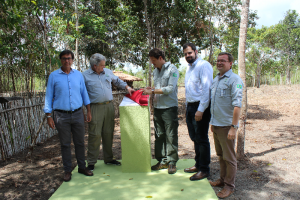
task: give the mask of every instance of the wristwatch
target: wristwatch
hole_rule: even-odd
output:
[[[239,127],[238,125],[234,125],[232,124],[231,126],[236,129],[240,128]]]

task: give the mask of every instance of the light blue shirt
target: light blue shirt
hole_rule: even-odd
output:
[[[153,70],[153,75],[154,85],[155,89],[161,89],[163,93],[164,94],[155,94],[154,97],[153,104],[154,102],[154,107],[158,109],[163,109],[173,107],[178,107],[178,99],[177,95],[178,91],[177,84],[179,76],[178,69],[174,65],[169,62],[166,62],[162,67],[160,72],[156,67],[154,71]]]
[[[207,107],[209,106],[210,100],[210,87],[212,83],[213,77],[213,71],[212,67],[208,61],[202,60],[199,56],[196,61],[193,63],[188,65],[186,72],[185,79],[185,87],[186,99],[186,103],[198,102],[200,101],[197,111],[204,112]]]
[[[123,81],[118,77],[114,75],[112,71],[106,68],[104,68],[102,72],[99,75],[94,71],[90,68],[89,69],[85,71],[82,73],[84,78],[88,93],[91,103],[100,103],[113,100],[112,89],[112,83],[119,88],[124,89],[127,85],[127,83]]]
[[[232,122],[234,107],[242,107],[242,101],[243,83],[241,79],[237,74],[233,73],[231,69],[225,73],[221,78],[219,73],[214,79],[211,88],[211,119],[210,124],[216,126],[231,126]]]
[[[73,111],[78,108],[83,106],[83,102],[85,106],[91,103],[90,102],[82,74],[75,69],[71,69],[69,75],[64,72],[60,69],[54,71],[50,74],[47,85],[45,100],[44,113],[50,113],[54,110],[58,109],[60,110]]]

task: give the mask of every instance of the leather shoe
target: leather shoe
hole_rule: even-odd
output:
[[[234,191],[229,189],[223,188],[218,194],[217,192],[217,196],[222,199],[225,198],[229,197]]]
[[[155,170],[166,169],[168,168],[168,164],[161,164],[159,161],[157,164],[152,166],[151,169],[151,170]]]
[[[194,173],[200,171],[194,166],[192,166],[192,167],[184,169],[184,172],[189,173]]]
[[[214,181],[209,181],[210,185],[213,187],[221,187],[225,185],[223,181],[220,179],[217,180],[213,182]]]
[[[82,169],[78,168],[78,173],[85,174],[83,175],[89,176],[93,176],[93,172],[92,172],[86,168],[84,169]]]
[[[177,170],[176,167],[177,166],[173,164],[169,164],[168,170],[168,174],[175,174]]]
[[[198,171],[197,173],[190,177],[191,182],[192,181],[196,180],[200,180],[208,177],[210,175],[207,173],[203,173],[205,172]]]
[[[70,181],[71,180],[71,176],[72,176],[71,172],[66,172],[65,171],[63,180],[66,182]]]

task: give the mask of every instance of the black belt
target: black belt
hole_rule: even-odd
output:
[[[76,109],[73,111],[59,110],[60,109],[53,110],[55,111],[63,113],[66,113],[71,114],[81,109],[81,107],[77,108],[79,109]]]
[[[200,102],[200,101],[196,102],[189,102],[187,103],[189,107],[190,106],[194,106],[194,105],[198,106]]]

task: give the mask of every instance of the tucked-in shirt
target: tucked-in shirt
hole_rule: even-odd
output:
[[[213,71],[212,67],[208,61],[202,60],[199,56],[194,63],[188,65],[186,72],[185,79],[185,87],[186,99],[186,103],[200,102],[197,110],[201,112],[204,112],[207,107],[209,106],[210,100],[210,87],[212,83],[213,77]]]
[[[173,107],[178,107],[178,100],[177,95],[178,91],[177,84],[179,76],[178,68],[169,62],[166,62],[162,67],[160,71],[156,68],[153,72],[153,76],[154,84],[155,89],[161,89],[163,93],[164,94],[155,94],[154,97],[153,103],[155,108],[159,109],[163,109]]]
[[[49,77],[47,85],[46,92],[44,111],[46,113],[50,113],[54,110],[58,109],[60,110],[73,111],[77,109],[83,105],[87,105],[91,103],[90,102],[82,74],[75,69],[71,69],[69,74],[64,73],[61,69],[52,72]]]
[[[98,74],[90,68],[89,69],[83,72],[83,75],[87,89],[88,93],[91,103],[100,103],[113,100],[112,89],[112,83],[119,88],[124,89],[127,85],[127,83],[123,81],[118,77],[114,75],[112,71],[106,68],[104,68],[102,72]]]
[[[234,107],[242,107],[242,101],[243,83],[241,79],[237,74],[233,73],[231,69],[225,73],[221,78],[219,73],[214,79],[211,88],[211,119],[210,124],[216,126],[231,126],[232,122]]]

